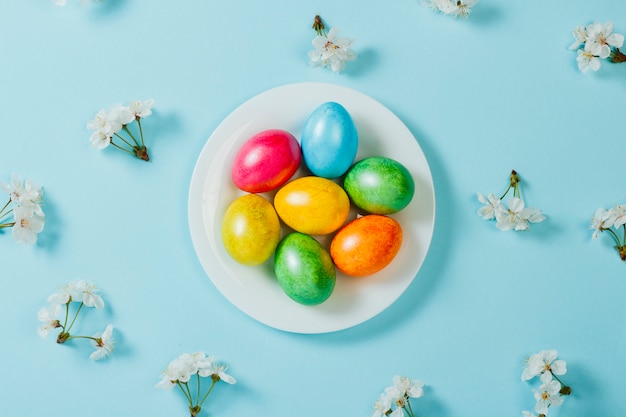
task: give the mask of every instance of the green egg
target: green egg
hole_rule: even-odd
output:
[[[296,302],[306,305],[314,305],[322,303],[329,298],[335,286],[336,276],[335,267],[329,253],[323,248],[319,242],[310,236],[299,232],[294,232],[284,237],[277,246],[274,258],[274,269],[279,284],[285,293]]]
[[[344,189],[356,206],[372,214],[392,214],[405,208],[411,201],[415,192],[415,187],[413,179],[409,171],[401,163],[389,158],[378,156],[374,156],[362,160],[353,165],[348,172],[344,180]]]

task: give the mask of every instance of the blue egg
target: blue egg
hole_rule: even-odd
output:
[[[301,145],[303,158],[307,167],[314,175],[328,179],[337,178],[345,174],[352,164],[356,155],[358,146],[358,133],[351,116],[343,106],[335,102],[326,102],[315,109],[308,118],[304,126],[301,139]]]

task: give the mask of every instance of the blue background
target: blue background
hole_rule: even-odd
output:
[[[625,416],[623,397],[626,271],[607,234],[592,242],[588,223],[596,208],[624,203],[625,176],[623,169],[626,66],[604,62],[600,72],[583,75],[576,67],[576,53],[568,50],[573,26],[613,20],[616,32],[626,33],[626,2],[621,0],[554,2],[481,0],[467,21],[438,15],[413,0],[382,1],[215,1],[111,0],[85,7],[72,0],[63,9],[45,1],[1,1],[0,6],[0,180],[8,181],[12,172],[45,186],[46,227],[35,248],[15,244],[8,233],[0,233],[1,278],[0,315],[1,415],[188,416],[183,394],[154,388],[168,362],[183,352],[204,351],[227,363],[238,384],[217,386],[204,408],[203,416],[290,415],[371,415],[373,402],[397,373],[426,382],[425,397],[412,403],[419,416],[519,415],[535,406],[530,384],[520,381],[525,356],[543,349],[555,348],[570,368],[564,379],[575,392],[549,414],[576,417],[592,415]],[[204,143],[223,118],[248,98],[275,86],[302,81],[334,82],[366,93],[393,110],[417,138],[429,161],[435,184],[437,217],[431,249],[417,278],[397,302],[374,319],[353,328],[331,334],[297,335],[268,328],[235,309],[212,285],[196,257],[188,231],[187,194],[193,168]],[[57,287],[80,277],[97,283],[107,304],[105,312],[89,310],[77,328],[89,334],[112,322],[119,345],[111,358],[96,363],[87,359],[92,347],[78,341],[61,346],[38,337],[36,312]],[[142,124],[153,161],[145,164],[111,148],[99,152],[89,147],[86,123],[100,109],[131,100],[155,98],[155,113]],[[511,169],[520,172],[525,200],[548,216],[527,233],[501,232],[477,216],[476,192],[503,192]],[[314,33],[310,27],[316,12],[343,36],[357,38],[354,48],[360,57],[341,74],[307,66],[307,55]]]

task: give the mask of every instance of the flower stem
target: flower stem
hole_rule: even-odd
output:
[[[139,117],[136,117],[136,120],[138,125],[140,136],[141,142],[141,146],[144,147],[145,147],[144,140],[141,123]]]
[[[208,390],[200,402],[198,404],[200,408],[208,397],[215,385],[217,381],[212,379],[212,383]]]
[[[406,405],[405,410],[407,413],[408,417],[415,417],[415,415],[412,409],[411,402],[410,404],[410,399],[407,397]]]
[[[188,384],[186,383],[181,383],[180,381],[176,381],[176,383],[179,387],[187,399],[189,403],[189,408],[193,407],[193,402],[191,396],[191,394],[187,391],[189,391]],[[187,389],[186,391],[184,387],[183,386],[184,384]]]
[[[85,303],[81,302],[76,312],[72,321],[67,329],[64,326],[64,331],[67,333],[69,333],[76,320],[78,315],[84,304]],[[67,305],[67,307],[69,311],[69,303],[68,301]],[[67,318],[66,316],[66,320],[67,322]]]
[[[127,125],[124,125],[123,128],[128,134],[131,138],[137,147],[139,147],[141,146],[132,133],[128,128]]]
[[[553,378],[561,384],[560,394],[563,395],[570,395],[572,391],[571,387],[568,386],[563,383],[556,375],[552,374]]]
[[[79,335],[77,336],[68,334],[68,335],[65,339],[65,340],[76,339],[87,339],[92,340],[97,342],[102,340],[101,339],[90,336],[83,336]]]
[[[120,146],[112,141],[111,140],[111,145],[119,149],[132,155],[134,155],[135,154],[131,151],[125,148]],[[126,142],[125,140],[124,142]],[[129,146],[131,146],[130,144]]]
[[[15,222],[9,222],[11,223],[6,223],[0,224],[0,228],[4,228],[13,227],[15,224]]]
[[[500,198],[500,200],[505,199],[503,198],[507,195],[511,188],[511,186],[510,184]]]
[[[11,210],[5,213],[4,212],[11,202],[11,198],[9,198],[9,199],[5,205],[0,210],[0,219],[4,217],[10,213],[11,211]]]
[[[617,247],[621,246],[621,243],[619,238],[615,232],[610,228],[606,228],[605,230],[604,228],[600,230],[611,232],[610,233],[614,239],[616,243]]]
[[[120,135],[116,133],[114,135],[121,140],[127,145],[131,148],[133,148],[133,145],[131,144]],[[114,145],[115,145],[119,148],[124,150],[128,152],[130,152],[130,151],[120,147],[121,146],[118,146],[112,142],[110,143]]]

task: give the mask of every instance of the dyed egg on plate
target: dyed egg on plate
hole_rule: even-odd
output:
[[[274,259],[274,268],[278,283],[286,294],[296,302],[307,305],[314,305],[319,304],[329,298],[334,288],[336,280],[336,271],[329,253],[325,250],[317,240],[305,234],[294,232],[283,238],[278,245]]]
[[[359,161],[349,170],[344,180],[344,188],[349,196],[356,206],[370,213],[377,214],[390,214],[400,211],[408,205],[414,196],[415,188],[414,181],[409,171],[400,163],[390,158],[379,156],[374,156]]]
[[[357,130],[351,116],[343,106],[335,102],[326,102],[316,108],[310,115],[304,125],[301,138],[302,153],[306,165],[313,174],[317,176],[331,179],[340,177],[348,170],[354,161],[358,146],[358,137]]]
[[[262,196],[255,194],[248,194],[235,199],[227,209],[222,222],[222,239],[226,250],[233,259],[244,265],[257,265],[266,261],[273,253],[280,239],[280,222],[276,212],[270,202]]]
[[[403,234],[400,224],[394,219],[385,215],[370,214],[356,219],[344,226],[333,238],[330,248],[330,253],[336,267],[346,275],[355,276],[364,276],[373,274],[381,270],[391,263],[401,247]]]
[[[301,160],[301,151],[300,146],[295,137],[287,131],[276,129],[271,129],[257,133],[245,142],[236,155],[232,167],[232,179],[235,185],[242,190],[252,193],[260,193],[270,191],[277,188],[289,180],[298,168]]]
[[[274,206],[281,219],[290,227],[298,232],[315,235],[321,235],[333,232],[343,225],[349,215],[350,207],[349,199],[346,193],[339,185],[328,179],[312,176],[297,178],[279,189],[274,198]]]

